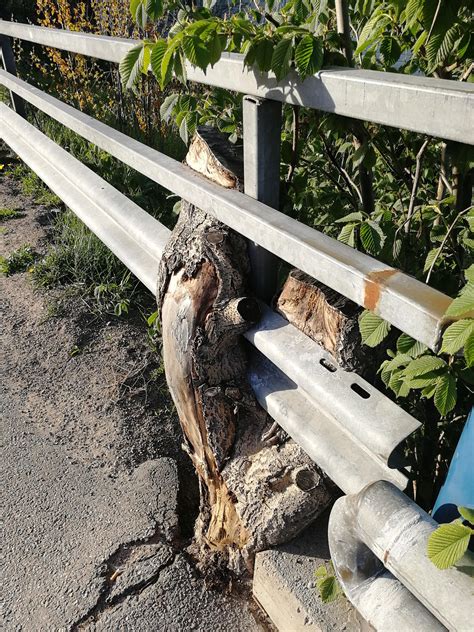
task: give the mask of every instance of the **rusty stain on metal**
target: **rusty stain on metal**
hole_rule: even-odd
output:
[[[364,307],[372,311],[376,309],[380,298],[381,290],[385,287],[387,280],[395,274],[399,272],[397,269],[389,268],[385,270],[375,271],[368,274],[364,280]]]
[[[384,553],[383,557],[383,561],[384,565],[386,565],[390,552],[390,551],[388,548]]]

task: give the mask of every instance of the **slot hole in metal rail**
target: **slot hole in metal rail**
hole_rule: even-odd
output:
[[[320,364],[328,371],[333,373],[337,371],[337,367],[336,367],[331,363],[324,358],[320,359]]]
[[[361,398],[366,399],[370,398],[370,393],[366,391],[366,390],[356,383],[352,383],[354,384],[351,384],[351,389],[361,397]]]

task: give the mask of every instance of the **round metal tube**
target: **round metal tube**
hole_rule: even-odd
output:
[[[426,556],[426,545],[428,537],[438,525],[434,520],[392,484],[386,481],[379,481],[368,486],[357,495],[341,498],[335,503],[329,522],[329,545],[336,573],[348,597],[366,619],[378,630],[396,631],[409,630],[440,630],[444,629],[464,631],[471,628],[471,614],[474,610],[473,583],[470,577],[455,568],[439,571]]]

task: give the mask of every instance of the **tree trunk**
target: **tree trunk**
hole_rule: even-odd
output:
[[[372,349],[362,344],[357,320],[363,309],[345,297],[299,270],[294,269],[290,273],[276,302],[276,310],[290,322],[320,345],[332,355],[339,366],[349,371],[353,371],[373,382],[377,368],[385,354],[386,345],[380,345],[380,348]]]
[[[186,447],[201,482],[201,509],[196,525],[195,540],[201,556],[212,558],[215,551],[220,552],[234,571],[251,570],[254,552],[290,539],[323,511],[331,499],[323,477],[316,466],[296,443],[285,437],[266,432],[272,423],[256,402],[246,378],[248,348],[241,334],[259,319],[258,301],[246,295],[250,270],[245,239],[206,213],[183,200],[179,219],[165,250],[160,264],[157,300],[162,322],[164,363],[169,388],[177,409],[186,442]],[[236,149],[220,134],[210,128],[200,128],[191,144],[186,160],[189,166],[224,186],[242,188],[242,161]]]

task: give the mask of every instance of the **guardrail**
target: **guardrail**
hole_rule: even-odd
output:
[[[263,297],[270,295],[272,256],[278,256],[358,303],[370,309],[432,349],[437,349],[445,322],[443,315],[452,299],[417,280],[276,211],[275,181],[278,177],[280,132],[280,102],[293,103],[474,144],[474,85],[348,69],[327,69],[302,82],[293,75],[280,86],[271,74],[256,73],[244,68],[241,56],[227,55],[205,74],[189,66],[188,79],[245,93],[244,117],[245,193],[221,188],[180,163],[65,104],[16,77],[6,35],[118,63],[135,41],[30,26],[0,20],[0,31],[5,71],[0,71],[0,83],[11,91],[19,108],[23,99],[107,152],[194,205],[210,213],[250,240],[252,264],[260,280],[256,290]],[[389,464],[398,445],[420,424],[359,376],[333,366],[331,358],[320,346],[268,308],[264,308],[262,321],[245,336],[255,347],[248,376],[260,403],[347,494],[359,493],[367,485],[384,479],[402,490],[406,484],[405,474]],[[35,128],[6,105],[0,104],[0,136],[126,265],[151,292],[155,293],[157,268],[170,231]],[[372,549],[376,542],[371,539],[365,543]]]

